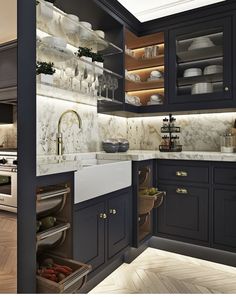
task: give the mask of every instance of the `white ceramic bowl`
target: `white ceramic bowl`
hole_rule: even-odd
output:
[[[155,70],[151,72],[150,77],[151,78],[161,78],[162,77],[162,73],[159,71]]]
[[[208,75],[213,74],[222,73],[223,71],[223,66],[221,65],[211,65],[204,68],[204,75]]]
[[[202,83],[197,83],[193,85],[192,84],[192,88],[191,92],[193,96],[195,94],[200,94],[213,93],[213,87],[212,83],[208,83],[204,82]]]
[[[201,76],[202,74],[202,70],[199,68],[190,68],[185,70],[183,75],[184,77],[188,77]]]
[[[105,37],[105,32],[101,30],[95,30],[95,32],[99,37],[104,39]]]
[[[75,15],[69,14],[65,16],[61,19],[61,26],[64,32],[67,33],[76,33],[78,29],[79,17],[78,17]]]
[[[67,44],[65,40],[63,38],[59,37],[57,37],[47,36],[42,39],[43,42],[51,46],[54,46],[60,48],[66,48]]]
[[[215,46],[213,42],[212,42],[210,38],[206,37],[198,37],[194,39],[194,40],[188,49],[188,50],[192,50],[196,49],[212,47]]]
[[[88,29],[92,30],[92,25],[88,22],[80,22],[80,24]]]

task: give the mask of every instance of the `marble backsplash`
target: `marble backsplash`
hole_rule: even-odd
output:
[[[75,110],[80,116],[82,123],[81,130],[77,121],[73,114],[69,114],[63,118],[61,131],[63,134],[63,143],[64,153],[92,152],[101,150],[101,140],[107,137],[127,137],[127,120],[123,118],[97,114],[97,108],[93,106],[63,101],[42,96],[37,96],[37,155],[54,155],[57,151],[57,142],[58,122],[61,114],[67,110]]]
[[[78,113],[82,121],[82,126],[80,130],[77,120],[72,113],[63,118],[62,127],[64,153],[91,152],[102,150],[101,143],[104,138],[128,138],[130,142],[130,149],[135,150],[158,150],[161,140],[161,136],[160,129],[162,124],[163,116],[144,118],[133,118],[129,119],[107,115],[97,114],[97,107],[54,99],[42,96],[38,96],[37,101],[37,155],[52,155],[56,154],[57,148],[57,127],[60,116],[64,111],[73,109]],[[220,114],[182,115],[176,116],[177,124],[182,128],[182,132],[180,136],[180,142],[184,145],[184,150],[197,151],[220,151],[220,135],[227,129],[233,126],[236,117],[236,113],[218,113]]]
[[[13,148],[17,148],[17,112],[16,108],[14,108],[13,113],[13,124],[1,125],[0,126],[0,147]]]
[[[177,126],[181,127],[180,141],[183,145],[183,149],[189,151],[220,151],[220,135],[224,133],[226,129],[233,127],[236,117],[236,113],[215,113],[212,114],[178,115],[174,117],[177,119]],[[132,149],[137,150],[157,150],[161,142],[161,135],[160,131],[162,124],[163,116],[159,117],[139,118],[128,119],[128,137]]]

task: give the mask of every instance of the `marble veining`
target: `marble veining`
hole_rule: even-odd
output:
[[[0,147],[13,148],[17,148],[17,110],[15,106],[13,109],[13,124],[1,125],[0,126]]]
[[[232,128],[236,117],[236,113],[216,113],[210,114],[179,115],[175,116],[177,120],[177,125],[181,127],[180,141],[183,146],[183,150],[188,151],[220,151],[220,136],[224,133],[226,129]],[[161,140],[161,134],[160,132],[162,124],[163,116],[159,117],[140,118],[128,119],[128,138],[130,142],[130,148],[133,150],[158,150]]]

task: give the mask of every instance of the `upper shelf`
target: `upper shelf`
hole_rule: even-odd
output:
[[[157,57],[148,59],[136,58],[128,54],[125,54],[126,65],[126,69],[129,71],[142,69],[156,67],[165,65],[164,64],[164,55],[158,55]]]
[[[80,22],[76,20],[76,16],[72,16],[67,14],[50,3],[43,0],[38,0],[39,4],[37,6],[37,28],[51,35],[55,36],[59,36],[65,39],[67,43],[72,45],[76,47],[86,47],[90,48],[95,52],[101,52],[104,56],[109,55],[115,54],[124,52],[123,50],[117,46],[103,38],[97,33]]]
[[[185,51],[183,52],[179,52],[177,53],[178,61],[179,63],[183,63],[191,61],[195,61],[202,60],[210,59],[218,57],[221,57],[223,54],[223,47],[221,46],[212,46],[214,47],[203,48],[192,50]]]
[[[160,79],[151,81],[144,81],[146,82],[140,81],[136,81],[138,82],[127,80],[126,78],[126,82],[125,86],[126,92],[131,92],[135,91],[148,90],[162,88],[164,88],[164,79]]]

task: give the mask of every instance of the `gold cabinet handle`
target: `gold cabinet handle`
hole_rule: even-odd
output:
[[[111,214],[116,215],[117,213],[116,209],[110,209],[109,212]]]
[[[188,175],[188,173],[184,171],[177,171],[176,174],[176,176],[181,177],[187,177]]]
[[[107,220],[107,215],[105,213],[101,213],[100,216],[100,218],[105,220],[106,218]]]
[[[177,194],[188,194],[188,190],[183,188],[177,188],[176,191]]]

